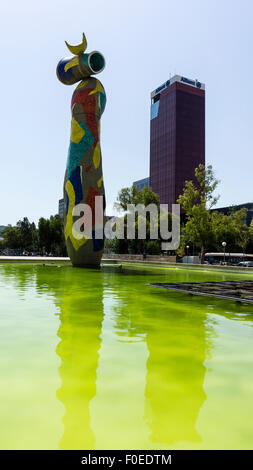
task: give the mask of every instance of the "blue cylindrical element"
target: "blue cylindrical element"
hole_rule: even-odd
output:
[[[85,53],[80,55],[62,59],[58,64],[56,71],[58,79],[63,83],[67,85],[71,85],[94,74],[100,73],[104,69],[105,65],[105,60],[102,54],[98,51],[94,51],[86,55]]]

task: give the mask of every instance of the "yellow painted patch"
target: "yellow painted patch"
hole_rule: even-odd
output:
[[[77,55],[81,54],[86,50],[87,46],[87,42],[84,32],[83,34],[82,41],[80,44],[76,45],[70,45],[66,40],[65,43],[66,45],[72,54]]]
[[[88,239],[84,237],[80,239],[78,239],[74,236],[72,231],[73,225],[73,219],[72,212],[75,205],[75,194],[73,186],[70,181],[69,179],[65,184],[65,188],[68,195],[69,201],[68,213],[66,221],[65,232],[64,232],[66,241],[69,237],[71,241],[73,246],[76,251],[84,244],[86,243]]]
[[[97,80],[95,89],[90,92],[89,95],[91,95],[97,92],[105,93],[104,92],[104,90],[100,82],[98,81]]]
[[[93,155],[93,163],[95,168],[99,168],[98,167],[100,163],[100,146],[99,142],[98,142],[95,148]]]
[[[65,238],[67,241],[67,238],[72,236],[72,230],[73,220],[72,211],[74,207],[75,203],[75,194],[73,186],[69,180],[68,180],[65,185],[65,189],[68,195],[69,201],[68,212],[66,221],[65,232]]]
[[[75,88],[78,89],[82,88],[89,82],[87,80],[85,81],[81,81],[80,84]]]
[[[99,178],[99,180],[97,182],[97,186],[100,188],[102,184],[103,180],[103,177]]]
[[[73,59],[66,63],[64,67],[64,71],[66,72],[71,68],[79,64],[79,59],[78,57],[74,57]]]
[[[82,138],[85,134],[85,132],[79,124],[74,118],[72,118],[71,125],[71,141],[77,144],[80,142]]]

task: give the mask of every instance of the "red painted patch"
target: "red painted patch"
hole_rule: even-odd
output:
[[[90,165],[85,168],[85,172],[89,172],[92,167],[92,165]]]
[[[82,90],[76,92],[73,97],[71,103],[71,108],[72,108],[74,103],[79,103],[81,104],[86,101],[89,94],[92,90],[91,87],[90,89],[86,89]]]
[[[77,103],[81,104],[86,115],[87,114],[91,114],[95,115],[96,105],[96,99],[98,99],[95,94],[89,95],[89,93],[93,90],[91,89],[85,89],[79,91],[75,93],[72,99],[71,106],[71,110],[75,103]]]
[[[100,196],[100,192],[97,190],[91,187],[89,187],[87,196],[85,202],[85,204],[89,205],[91,209],[92,213],[92,225],[96,224],[95,223],[95,198],[96,196]],[[98,221],[101,217],[101,214],[97,214],[97,217]]]
[[[82,90],[76,92],[72,98],[71,109],[75,103],[81,104],[85,115],[85,122],[92,134],[94,138],[94,142],[93,146],[95,147],[98,141],[98,124],[97,119],[95,115],[96,107],[97,94],[89,95],[92,90],[91,88]]]
[[[98,125],[96,117],[94,114],[86,114],[86,124],[90,130],[94,138],[94,142],[93,146],[95,147],[98,141]]]

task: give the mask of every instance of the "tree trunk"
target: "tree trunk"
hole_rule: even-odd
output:
[[[205,250],[203,246],[201,248],[201,264],[204,264]]]

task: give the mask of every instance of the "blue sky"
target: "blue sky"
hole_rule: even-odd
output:
[[[199,1],[143,0],[106,0],[60,0],[38,2],[14,0],[2,3],[0,9],[1,61],[1,143],[0,225],[13,224],[25,216],[36,223],[41,216],[47,217],[58,212],[58,200],[61,196],[70,134],[70,102],[74,87],[61,84],[56,78],[55,69],[60,58],[69,55],[64,40],[72,44],[79,43],[84,30],[88,43],[87,51],[100,50],[106,59],[106,68],[99,77],[105,88],[107,96],[107,106],[101,121],[101,143],[108,214],[119,190],[136,180],[149,175],[149,120],[150,92],[176,73],[192,78],[197,78],[206,84],[206,160],[213,165],[217,176],[221,181],[219,206],[253,201],[252,187],[253,169],[253,128],[252,123],[253,95],[252,91],[253,71],[252,58],[253,42],[252,37],[253,5],[250,0]]]

